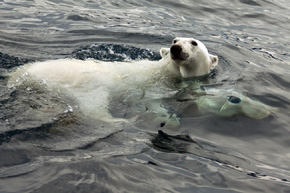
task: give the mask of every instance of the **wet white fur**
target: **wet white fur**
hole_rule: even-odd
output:
[[[10,78],[9,85],[12,86],[19,84],[28,78],[38,80],[47,84],[51,88],[59,88],[61,89],[76,100],[80,108],[85,115],[98,119],[107,120],[113,119],[110,113],[109,114],[110,103],[113,97],[124,95],[141,95],[139,94],[146,86],[156,84],[153,79],[155,78],[162,77],[162,68],[168,64],[163,60],[158,62],[143,60],[144,61],[124,62],[108,62],[93,60],[87,60],[85,61],[73,59],[62,59],[58,60],[53,60],[42,62],[38,62],[30,64],[18,69],[18,71]]]

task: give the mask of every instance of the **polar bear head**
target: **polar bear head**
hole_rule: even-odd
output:
[[[168,65],[170,71],[177,76],[181,76],[183,78],[187,78],[203,76],[209,74],[211,69],[215,68],[218,63],[218,57],[213,55],[209,54],[207,49],[203,43],[198,40],[191,38],[175,38],[172,43],[171,48],[163,48],[159,51],[163,59],[167,59],[169,64]]]

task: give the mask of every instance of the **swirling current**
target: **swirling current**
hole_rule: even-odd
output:
[[[136,0],[107,1],[75,0],[28,0],[0,0],[0,192],[209,192],[290,192],[290,122],[289,118],[290,100],[290,49],[290,27],[289,2],[281,0],[275,1],[266,0],[200,1],[180,0],[176,1]],[[15,69],[36,61],[69,58],[84,60],[91,58],[104,61],[160,60],[159,49],[163,47],[169,47],[174,37],[191,37],[201,40],[207,47],[209,52],[219,57],[219,64],[202,87],[212,87],[218,89],[232,89],[246,96],[276,108],[280,109],[265,119],[258,120],[240,115],[229,117],[222,117],[212,114],[195,114],[192,109],[197,108],[171,98],[164,98],[161,105],[172,115],[177,115],[180,125],[172,127],[163,121],[153,121],[156,114],[148,112],[146,107],[140,105],[135,109],[122,103],[116,105],[110,112],[116,117],[131,118],[137,113],[140,117],[132,124],[107,122],[93,119],[85,115],[78,107],[75,100],[61,92],[54,92],[46,87],[34,82],[27,86],[8,87],[9,78]]]

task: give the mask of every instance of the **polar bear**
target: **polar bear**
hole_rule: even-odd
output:
[[[74,99],[82,112],[86,115],[98,120],[111,121],[120,118],[131,118],[141,112],[150,110],[159,114],[158,120],[167,119],[175,125],[179,125],[179,120],[176,115],[168,113],[166,109],[162,108],[162,101],[167,98],[175,100],[175,94],[181,90],[171,77],[184,78],[184,79],[203,76],[209,74],[211,69],[215,68],[218,63],[218,57],[210,54],[203,43],[193,38],[175,38],[170,48],[161,48],[160,53],[163,58],[159,61],[153,61],[143,60],[139,61],[113,62],[95,60],[89,59],[85,61],[74,59],[62,59],[31,63],[20,68],[13,73],[7,86],[11,87],[23,84],[30,90],[33,85],[31,82],[37,82],[49,87],[53,91],[60,90]],[[247,100],[243,98],[243,102],[234,106],[239,108],[233,108],[229,105],[223,106],[226,102],[227,98],[219,94],[212,93],[217,96],[207,99],[206,95],[193,95],[194,102],[198,103],[200,111],[206,111],[215,113],[219,115],[230,116],[236,114],[240,114],[244,109],[239,107]],[[251,112],[251,108],[260,109],[268,109],[268,107],[264,106],[249,99],[249,107],[245,110]],[[257,117],[255,113],[242,113],[253,118],[264,118],[271,114],[270,110],[262,116]],[[227,113],[230,109],[234,109],[234,113]],[[216,104],[215,108],[211,107],[211,103]],[[187,90],[191,90],[190,85]],[[223,102],[218,102],[221,98]],[[203,99],[206,99],[206,104]]]
[[[201,76],[208,75],[212,69],[216,67],[218,63],[218,57],[213,55],[209,54],[207,49],[205,45],[201,41],[191,38],[183,38],[179,37],[174,39],[170,48],[161,48],[160,53],[162,57],[168,61],[168,68],[175,76],[185,78],[199,77]]]

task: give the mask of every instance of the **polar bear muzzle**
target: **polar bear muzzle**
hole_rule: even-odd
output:
[[[171,57],[174,60],[185,60],[190,56],[187,53],[183,52],[182,47],[183,46],[179,45],[173,44],[175,45],[172,45],[170,49]]]

